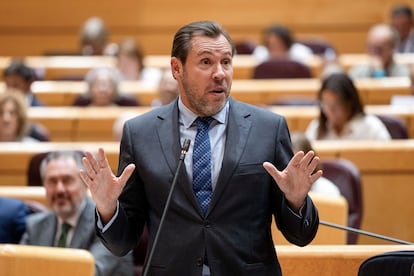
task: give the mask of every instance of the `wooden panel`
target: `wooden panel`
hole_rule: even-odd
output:
[[[98,107],[38,107],[29,109],[29,118],[33,121],[41,123],[50,131],[52,141],[113,141],[112,127],[116,119],[120,117],[125,113],[141,114],[150,110],[150,107],[106,107],[102,108]],[[276,106],[268,108],[274,112],[282,115],[286,118],[290,131],[305,131],[310,121],[318,116],[318,108],[315,106]],[[366,112],[370,114],[382,114],[396,116],[404,120],[408,128],[409,133],[414,134],[414,107],[399,108],[395,108],[388,106],[366,106]],[[348,152],[349,155],[353,154],[358,155],[360,152]],[[388,159],[393,156],[393,152],[387,154]],[[414,138],[414,135],[409,136]]]
[[[363,52],[365,47],[365,33],[371,24],[388,21],[390,8],[399,1],[395,0],[342,1],[317,0],[312,1],[296,0],[287,2],[279,0],[238,1],[232,0],[226,1],[214,0],[201,8],[197,1],[184,0],[176,1],[125,0],[120,3],[114,0],[103,1],[91,0],[86,2],[79,0],[68,2],[41,0],[35,2],[28,0],[0,2],[0,9],[6,16],[0,17],[0,52],[4,55],[40,55],[49,50],[77,50],[78,35],[80,27],[87,17],[91,15],[101,16],[107,22],[112,42],[126,36],[134,36],[141,40],[147,54],[166,54],[170,52],[172,38],[178,27],[190,21],[206,19],[218,20],[237,39],[250,38],[260,42],[262,29],[276,21],[288,25],[298,37],[305,35],[318,35],[328,38],[340,52]]]
[[[346,200],[343,196],[333,197],[310,192],[310,195],[316,207],[317,207],[320,220],[328,221],[340,225],[346,226],[348,218],[348,205]],[[319,245],[346,244],[347,234],[346,232],[320,225],[317,233],[314,239],[311,243],[311,245]],[[282,244],[286,245],[290,244],[283,236],[276,226],[274,222],[272,224],[272,237],[276,246]]]
[[[95,266],[94,265],[94,259],[89,251],[82,249],[62,248],[52,247],[34,246],[13,244],[0,244],[0,260],[1,274],[9,276],[51,276],[56,275],[67,276],[71,275],[88,276],[94,275]]]
[[[313,101],[316,100],[321,81],[317,78],[309,79],[277,79],[247,80],[237,79],[233,80],[231,94],[234,98],[251,104],[260,105],[269,105],[282,100],[289,100],[296,99]],[[396,78],[376,79],[359,79],[354,82],[359,91],[361,99],[365,105],[389,105],[394,95],[411,95],[409,78],[403,77],[394,77]],[[32,89],[37,96],[48,106],[68,106],[72,105],[75,98],[87,90],[87,86],[85,82],[79,81],[37,81],[32,84]],[[119,89],[122,93],[127,93],[134,97],[139,101],[141,105],[149,106],[153,100],[157,98],[157,86],[137,81],[127,82],[121,82]],[[0,90],[4,89],[5,84],[0,82]]]
[[[339,276],[354,276],[358,275],[358,270],[363,261],[372,256],[387,252],[405,250],[413,250],[414,246],[400,245],[337,245],[333,246],[325,245],[315,245],[307,246],[302,248],[294,246],[283,245],[281,246],[276,246],[278,256],[282,269],[283,275],[288,276],[306,275],[309,276],[334,275]]]

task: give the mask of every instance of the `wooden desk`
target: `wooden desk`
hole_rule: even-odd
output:
[[[265,80],[237,79],[233,80],[231,95],[236,99],[256,105],[266,105],[275,103],[277,101],[289,99],[299,99],[316,100],[317,94],[322,81],[313,77],[312,79],[277,79]],[[384,79],[360,79],[356,80],[355,84],[359,90],[361,99],[366,105],[373,105],[390,104],[393,95],[411,95],[409,78],[388,78]],[[43,101],[47,106],[71,106],[76,97],[88,90],[85,82],[81,81],[38,81],[33,83],[32,89],[39,99]],[[123,93],[129,94],[137,99],[143,106],[149,106],[154,99],[157,98],[157,86],[137,81],[130,82],[126,81],[120,84],[119,90]],[[4,83],[0,83],[0,91],[5,89]]]
[[[150,107],[106,107],[102,108],[94,107],[37,107],[29,109],[29,118],[33,121],[43,124],[50,132],[52,141],[114,141],[113,126],[116,119],[125,113],[132,113],[141,114],[150,110]],[[290,130],[293,131],[297,130],[301,131],[305,131],[310,121],[318,116],[318,107],[314,106],[275,106],[269,107],[272,111],[285,116]],[[397,116],[404,120],[408,128],[410,137],[414,138],[414,107],[394,107],[377,105],[379,106],[367,106],[366,111],[371,114],[381,114]]]
[[[27,171],[30,158],[37,153],[60,150],[88,150],[95,153],[101,145],[104,148],[108,155],[108,160],[112,169],[113,169],[115,173],[118,165],[119,143],[115,142],[111,142],[87,143],[83,142],[75,143],[74,142],[62,143],[57,142],[55,143],[38,143],[37,144],[27,143],[0,143],[0,185],[11,186],[25,186],[27,183]]]
[[[1,185],[0,188],[0,197],[6,197],[18,199],[24,201],[34,201],[40,203],[44,206],[48,206],[48,203],[46,199],[46,192],[44,187],[42,186],[5,186]]]
[[[320,220],[328,221],[340,225],[346,226],[348,219],[348,204],[346,200],[343,196],[333,197],[310,192],[309,194],[318,210]],[[313,245],[331,245],[333,244],[342,245],[346,244],[347,234],[345,231],[339,231],[336,229],[320,225],[317,233],[314,239],[311,243]],[[282,245],[291,245],[283,236],[277,228],[274,222],[272,224],[272,236],[275,246]]]
[[[348,159],[355,163],[360,170],[362,179],[363,201],[364,214],[362,220],[362,229],[376,233],[389,236],[403,240],[414,242],[414,221],[410,219],[414,211],[414,206],[411,202],[414,189],[412,182],[414,178],[414,166],[412,160],[414,153],[414,140],[395,140],[385,142],[377,141],[321,142],[315,142],[314,147],[320,157],[325,158],[339,157]],[[115,172],[118,164],[119,144],[115,142],[80,142],[64,143],[56,142],[54,143],[38,143],[34,148],[33,144],[5,143],[0,143],[0,185],[12,185],[23,186],[27,184],[26,177],[27,167],[30,157],[36,153],[54,150],[75,149],[96,151],[99,146],[103,147],[107,154],[111,167]],[[388,242],[360,236],[358,244],[383,244]]]
[[[368,64],[369,62],[369,56],[365,53],[358,53],[360,54],[354,53],[356,54],[342,54],[338,56],[338,61],[339,63],[345,71],[347,71],[352,67],[356,65],[364,64]],[[407,53],[403,54],[396,53],[394,56],[395,62],[408,65],[409,66],[414,65],[414,53]]]
[[[414,191],[413,181],[414,177],[414,164],[411,157],[414,156],[414,139],[410,140],[394,140],[389,142],[371,141],[319,141],[312,143],[315,149],[321,158],[334,156],[351,160],[359,168],[362,180],[363,202],[363,215],[361,228],[368,231],[412,242],[414,242],[414,221],[409,219],[414,212],[414,205],[411,204]],[[387,243],[370,237],[360,236],[358,242],[360,244],[372,244]]]
[[[343,276],[357,276],[359,268],[363,261],[372,256],[387,252],[405,250],[413,250],[414,246],[402,245],[336,245],[332,246],[326,245],[312,245],[304,247],[300,247],[286,245],[276,246],[277,253],[284,276],[295,276],[299,275],[316,276],[328,275]]]
[[[1,270],[0,274],[6,276],[53,276],[57,275],[64,276],[74,275],[85,276],[93,276],[95,268],[94,262],[94,258],[90,252],[83,249],[64,248],[10,244],[0,244],[0,264]]]
[[[24,62],[29,66],[35,69],[39,75],[43,76],[44,80],[53,80],[76,76],[84,76],[92,67],[107,66],[113,67],[116,66],[116,58],[111,56],[28,56],[24,58]],[[250,79],[252,76],[253,70],[258,64],[257,60],[252,55],[236,55],[233,60],[233,75],[234,79]],[[148,55],[144,57],[144,66],[160,68],[170,67],[170,60],[172,58],[168,55]],[[306,63],[309,66],[314,77],[319,77],[322,69],[323,63],[322,59],[318,56],[315,56]],[[4,70],[10,63],[11,59],[10,57],[5,56],[0,58],[0,71]]]

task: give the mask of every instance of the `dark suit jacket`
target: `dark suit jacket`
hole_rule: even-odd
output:
[[[0,197],[0,243],[19,243],[20,240],[25,230],[26,218],[29,213],[29,209],[27,205],[22,201],[16,199]]]
[[[92,200],[87,199],[87,203],[79,219],[72,239],[68,247],[88,250],[94,256],[95,262],[95,275],[105,276],[120,275],[133,275],[132,253],[122,258],[115,256],[105,248],[95,233],[94,222],[95,206]],[[26,230],[20,242],[21,244],[45,246],[54,246],[54,242],[57,228],[57,218],[54,212],[43,212],[28,216]]]
[[[317,211],[308,196],[302,218],[293,213],[288,207],[284,196],[262,165],[263,161],[270,161],[280,170],[285,168],[293,155],[288,128],[284,118],[269,111],[238,102],[230,99],[230,104],[225,151],[222,167],[206,217],[203,217],[184,167],[181,171],[150,267],[150,275],[201,275],[204,255],[206,252],[212,275],[218,276],[239,275],[281,275],[271,234],[272,214],[276,217],[277,225],[288,240],[295,244],[303,246],[311,242],[316,233],[319,221]],[[177,167],[180,148],[177,100],[168,105],[154,110],[128,121],[125,125],[120,151],[119,172],[130,163],[136,163],[136,169],[119,198],[120,206],[118,215],[109,229],[102,234],[98,231],[107,247],[118,255],[125,254],[134,246],[147,220],[149,231],[149,247],[152,246],[155,235],[174,174]]]

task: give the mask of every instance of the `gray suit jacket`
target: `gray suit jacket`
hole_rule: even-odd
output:
[[[99,239],[96,235],[94,222],[95,206],[92,200],[88,198],[85,208],[82,213],[77,224],[74,234],[69,246],[71,248],[85,249],[91,252],[95,260],[95,275],[105,276],[120,275],[133,275],[132,253],[122,258],[115,256],[105,248]],[[27,220],[26,230],[20,242],[22,244],[44,246],[54,246],[54,242],[57,228],[57,216],[52,212],[44,212],[35,214],[29,216]]]
[[[307,198],[302,218],[295,214],[288,208],[284,195],[262,166],[263,161],[270,161],[282,171],[293,156],[288,128],[284,118],[269,111],[230,99],[229,117],[226,132],[227,137],[222,167],[206,217],[203,217],[184,166],[182,167],[151,264],[149,271],[151,275],[201,275],[205,253],[213,276],[242,275],[281,275],[271,234],[272,214],[276,219],[278,227],[289,241],[301,246],[308,244],[315,236],[319,223],[317,211],[309,197]],[[130,163],[136,164],[136,168],[119,199],[120,207],[118,215],[108,230],[103,233],[98,232],[106,246],[119,256],[125,254],[134,246],[142,231],[144,224],[148,223],[149,239],[149,248],[151,248],[164,206],[178,163],[180,152],[180,144],[177,101],[154,110],[128,121],[125,125],[120,151],[119,172]]]

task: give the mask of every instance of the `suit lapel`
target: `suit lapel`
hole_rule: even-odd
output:
[[[54,243],[56,234],[57,226],[57,217],[52,213],[50,213],[46,220],[44,220],[43,224],[38,227],[39,231],[40,229],[42,230],[38,232],[38,245],[47,246],[52,246],[56,245]]]
[[[87,197],[85,207],[82,212],[77,223],[72,239],[69,246],[71,248],[85,248],[88,246],[88,242],[90,234],[90,233],[94,233],[94,224],[90,222],[92,218],[93,220],[94,205],[91,200],[90,201]]]
[[[163,155],[167,162],[171,172],[174,175],[177,168],[180,154],[181,150],[180,139],[179,124],[177,123],[179,119],[178,108],[178,100],[167,106],[167,108],[161,110],[157,116],[159,120],[159,124],[157,124],[157,128],[158,138],[161,144],[161,154]],[[198,204],[195,198],[191,183],[189,182],[187,173],[183,162],[180,172],[178,176],[178,181],[177,185],[180,185],[184,192],[184,193],[193,206],[197,209],[198,208]]]
[[[227,126],[225,150],[222,166],[210,205],[208,213],[212,210],[219,199],[227,183],[237,167],[240,161],[241,155],[246,145],[248,136],[251,126],[251,121],[246,119],[250,116],[250,112],[246,111],[243,106],[230,99],[230,103],[229,116]]]

